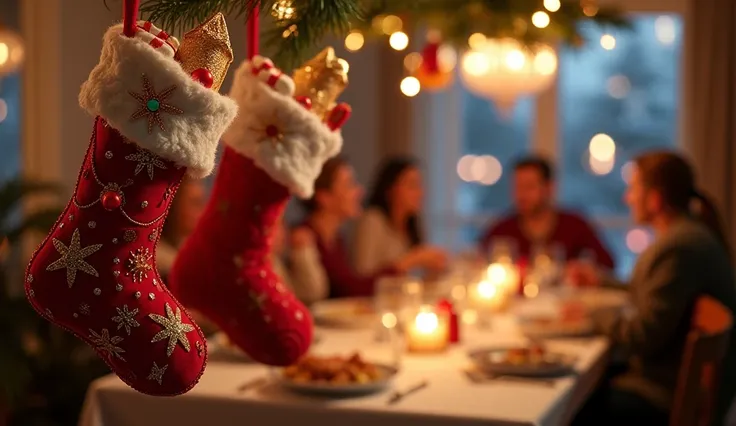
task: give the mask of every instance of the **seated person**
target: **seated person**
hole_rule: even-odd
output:
[[[162,230],[160,239],[156,248],[156,264],[161,277],[165,281],[174,263],[178,251],[185,240],[194,230],[204,210],[207,200],[206,189],[201,181],[184,177],[172,202],[169,213]]]
[[[434,253],[427,251],[419,251],[406,255],[370,274],[360,274],[352,267],[341,231],[346,222],[357,217],[361,212],[360,204],[363,190],[355,179],[352,167],[342,157],[336,157],[325,163],[320,174],[315,183],[315,191],[312,198],[303,203],[307,214],[304,224],[292,231],[292,240],[295,232],[307,231],[313,238],[320,256],[320,261],[329,281],[329,298],[373,296],[375,281],[382,276],[403,274],[426,262]]]
[[[382,269],[414,251],[425,251],[425,257],[416,262],[416,266],[426,273],[434,274],[442,272],[447,267],[447,256],[443,250],[424,245],[419,216],[423,200],[422,175],[414,160],[403,158],[397,158],[389,161],[381,168],[368,201],[368,208],[359,219],[355,235],[353,253],[356,270],[362,274],[371,274]]]
[[[536,157],[528,157],[516,163],[514,170],[513,196],[515,212],[494,223],[482,236],[479,247],[484,254],[488,253],[494,241],[498,239],[514,241],[521,261],[528,261],[533,248],[556,245],[563,249],[566,260],[579,258],[592,254],[596,263],[612,270],[615,265],[610,254],[601,242],[592,226],[578,214],[559,209],[554,206],[554,173],[552,167],[546,160]]]
[[[656,240],[639,257],[628,287],[632,309],[625,312],[598,312],[591,316],[598,331],[608,336],[614,345],[627,351],[629,358],[623,372],[605,383],[578,415],[574,425],[631,426],[667,426],[685,343],[690,325],[693,306],[699,296],[708,295],[718,300],[732,311],[736,311],[736,283],[724,235],[712,204],[695,190],[693,172],[685,160],[673,153],[657,152],[637,158],[626,196],[634,220],[639,224],[651,226],[656,233]],[[732,331],[730,343],[719,379],[719,394],[714,406],[712,425],[722,425],[736,390],[736,337]],[[589,264],[572,262],[569,266],[570,278],[580,285],[602,285],[607,277],[601,275]],[[568,316],[585,314],[579,306],[571,305],[565,309]]]
[[[314,303],[327,297],[329,288],[326,275],[321,263],[318,251],[312,233],[305,229],[298,229],[291,233],[288,245],[286,241],[286,230],[281,217],[272,237],[272,263],[275,271],[282,279],[284,284],[293,291],[297,298],[307,305]]]

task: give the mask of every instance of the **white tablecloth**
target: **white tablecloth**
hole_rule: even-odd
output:
[[[490,331],[467,330],[463,342],[441,355],[402,355],[401,370],[394,383],[393,391],[409,388],[425,379],[429,381],[428,387],[392,405],[388,405],[389,392],[351,399],[330,399],[292,394],[269,380],[273,371],[260,365],[210,362],[200,383],[190,393],[174,398],[154,398],[134,392],[113,375],[99,379],[90,386],[80,426],[220,426],[285,426],[291,424],[302,426],[326,426],[333,425],[356,426],[445,426],[508,425],[563,426],[580,406],[603,373],[607,361],[608,343],[604,338],[553,340],[548,343],[549,349],[578,356],[577,375],[557,380],[553,386],[531,383],[496,381],[480,384],[471,383],[461,371],[468,366],[466,354],[470,348],[523,343],[524,341],[509,318],[498,318]],[[320,330],[321,341],[312,351],[330,354],[348,354],[357,349],[367,358],[385,361],[391,357],[390,345],[375,343],[374,332]],[[263,378],[263,385],[242,390],[244,384],[260,382]]]

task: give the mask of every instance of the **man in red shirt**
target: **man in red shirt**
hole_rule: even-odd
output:
[[[575,259],[583,257],[593,260],[600,266],[613,269],[614,262],[610,254],[601,242],[592,226],[579,214],[558,209],[554,204],[554,172],[548,161],[539,157],[527,157],[516,163],[514,170],[513,192],[515,211],[492,225],[483,235],[480,242],[481,253],[488,253],[494,241],[503,240],[513,242],[522,263],[526,263],[535,247],[558,247],[564,250],[565,260]]]

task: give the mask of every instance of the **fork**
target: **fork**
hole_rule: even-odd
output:
[[[396,391],[392,393],[386,404],[390,405],[394,404],[400,401],[404,398],[425,388],[429,385],[429,380],[423,380],[423,381],[405,390],[401,391]]]

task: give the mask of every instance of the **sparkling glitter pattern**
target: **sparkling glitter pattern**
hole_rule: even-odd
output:
[[[312,101],[312,111],[320,117],[324,119],[329,112],[334,106],[338,97],[346,87],[348,83],[347,73],[349,66],[345,60],[337,57],[333,48],[327,47],[315,57],[307,62],[300,68],[294,71],[293,79],[295,84],[295,97],[305,96]]]
[[[115,336],[111,337],[107,329],[102,329],[99,334],[89,328],[90,333],[89,337],[96,349],[104,353],[109,356],[114,356],[124,361],[124,358],[120,354],[125,352],[125,350],[116,345],[120,344],[123,340],[123,337]]]
[[[183,70],[188,74],[200,68],[208,70],[213,78],[212,90],[218,91],[224,80],[230,65],[233,60],[233,54],[230,42],[225,19],[222,13],[218,13],[198,27],[185,34],[176,55],[176,59],[180,62]]]
[[[152,256],[148,248],[140,248],[133,252],[131,250],[127,266],[128,271],[127,276],[132,276],[133,282],[141,282],[143,279],[148,277],[148,272],[152,271],[153,267],[151,262]]]
[[[181,318],[181,310],[177,307],[175,313],[171,308],[167,302],[165,305],[166,316],[162,316],[157,314],[149,314],[149,318],[164,328],[154,336],[151,341],[152,343],[168,339],[167,352],[167,356],[171,356],[178,342],[188,353],[191,349],[190,343],[185,334],[194,331],[194,326],[182,323]]]
[[[160,385],[162,384],[163,376],[167,369],[168,365],[164,365],[164,366],[159,368],[155,362],[154,362],[150,373],[146,379],[151,380],[156,382]]]
[[[122,308],[116,307],[117,315],[112,317],[112,321],[118,324],[117,330],[124,328],[127,334],[130,335],[131,333],[131,329],[140,326],[140,324],[135,318],[139,311],[139,309],[130,310],[126,304]]]
[[[102,243],[85,247],[81,247],[81,239],[79,229],[75,229],[69,246],[68,247],[60,241],[55,238],[52,239],[53,247],[63,256],[46,267],[46,271],[53,271],[61,269],[66,269],[66,275],[68,287],[72,288],[75,280],[77,271],[79,270],[95,277],[100,277],[95,268],[85,261],[85,258],[98,251],[102,247]]]
[[[155,168],[163,169],[167,168],[161,158],[150,152],[142,148],[138,148],[137,152],[126,156],[124,159],[137,162],[136,169],[135,167],[134,175],[138,175],[141,171],[146,170],[150,180],[153,180]],[[141,207],[146,207],[148,203],[144,202],[147,204]]]

